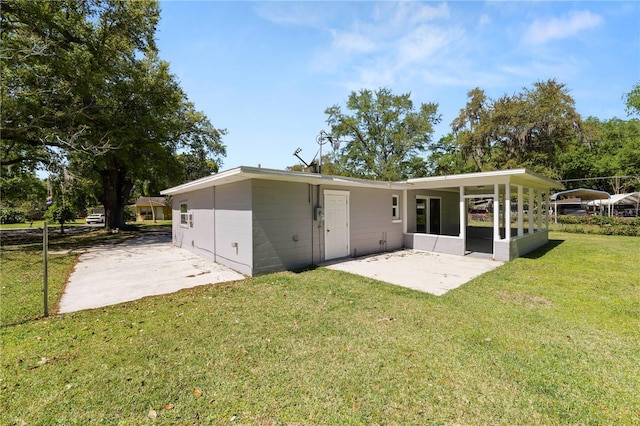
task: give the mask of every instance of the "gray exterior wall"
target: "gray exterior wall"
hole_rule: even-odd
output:
[[[442,235],[458,236],[460,219],[459,208],[459,193],[446,191],[432,190],[412,190],[407,192],[407,232],[411,233],[416,232],[416,196],[440,197],[441,201],[441,231]]]
[[[450,254],[464,255],[465,241],[459,237],[459,196],[457,192],[430,190],[407,190],[407,213],[401,211],[404,207],[403,191],[391,189],[346,187],[259,179],[252,179],[222,185],[175,196],[173,202],[173,244],[250,276],[304,267],[324,262],[324,223],[315,216],[317,207],[323,207],[325,190],[347,191],[349,195],[349,256],[360,256],[394,250],[404,247]],[[548,232],[538,232],[531,235],[494,242],[494,259],[499,260],[512,260],[548,243]],[[440,198],[442,235],[416,233],[416,199],[418,195]],[[180,206],[185,202],[193,219],[191,226],[181,225]],[[399,220],[392,217],[392,195],[398,196]],[[408,233],[403,233],[402,219],[406,216]],[[491,227],[481,231],[491,232]]]
[[[324,262],[324,223],[316,218],[314,212],[317,207],[324,207],[324,190],[340,190],[349,192],[349,222],[350,256],[359,256],[402,248],[403,244],[402,222],[398,220],[394,221],[391,214],[392,195],[398,195],[400,208],[402,204],[402,191],[305,184],[253,179],[252,184],[253,216],[252,220],[253,252],[253,275],[291,269],[295,269]]]
[[[299,183],[259,180],[253,179],[251,183],[252,191],[252,205],[253,271],[254,275],[304,267],[312,264],[319,259],[313,257],[313,200],[312,195],[313,187],[305,183]]]
[[[403,195],[402,190],[345,187],[324,185],[314,190],[319,190],[319,203],[323,203],[323,190],[340,190],[349,192],[349,214],[350,256],[360,256],[403,248],[403,235],[402,220],[392,220],[392,195],[398,195],[400,219],[402,217]],[[316,248],[315,252],[320,251],[319,255],[320,261],[324,261],[324,244],[323,235],[324,231],[323,224],[319,222],[315,222],[314,232],[320,244],[315,244]]]
[[[173,220],[172,223],[172,237],[174,245],[186,249],[210,260],[214,260],[214,249],[213,245],[214,231],[214,209],[213,188],[209,188],[185,194],[180,194],[173,198],[172,207]],[[181,219],[180,204],[186,203],[188,207],[188,212],[193,216],[193,226],[181,225]]]
[[[534,250],[547,244],[548,242],[548,231],[542,231],[531,234],[526,234],[521,237],[512,238],[511,242],[509,259],[504,260],[512,260],[522,256]]]
[[[397,195],[400,218],[402,218],[403,195],[401,190],[355,189],[351,191],[350,202],[350,248],[352,256],[360,256],[403,248],[403,225],[401,220],[392,220],[392,195]]]
[[[253,252],[252,229],[252,192],[251,181],[243,181],[214,187],[215,231],[214,248],[215,254],[215,261],[249,276],[253,275]]]
[[[251,231],[251,186],[249,181],[205,189],[177,195],[173,199],[172,239],[175,246],[183,248],[208,259],[230,267],[246,275],[252,275],[252,255],[253,257]],[[194,217],[192,226],[181,225],[180,206],[183,202],[187,204],[189,213]],[[236,244],[234,248],[231,243]]]
[[[465,240],[459,237],[440,235],[417,233],[409,233],[404,235],[404,247],[409,248],[433,252],[457,255],[463,256],[465,253]]]
[[[494,241],[494,260],[507,261],[513,260],[547,244],[548,242],[548,231],[543,231],[527,234],[521,237],[513,237],[509,240],[506,239],[498,241]]]

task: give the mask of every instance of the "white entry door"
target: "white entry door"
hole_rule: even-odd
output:
[[[349,191],[324,190],[324,202],[325,222],[324,226],[325,248],[325,260],[345,257],[349,255]]]

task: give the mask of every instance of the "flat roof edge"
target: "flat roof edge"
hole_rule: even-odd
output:
[[[304,183],[370,188],[409,189],[420,183],[439,183],[449,181],[467,181],[471,179],[509,177],[525,177],[532,178],[540,184],[550,188],[563,188],[562,183],[525,169],[514,169],[486,172],[414,178],[403,181],[380,181],[357,178],[292,171],[246,166],[238,167],[192,181],[161,191],[161,195],[174,195],[216,186],[222,184],[237,182],[250,179],[258,179],[275,180]]]
[[[277,180],[315,184],[337,185],[361,187],[379,188],[386,187],[396,189],[401,189],[405,186],[404,182],[379,181],[348,177],[282,170],[245,166],[239,167],[208,176],[170,188],[161,191],[161,195],[174,195],[195,190],[211,187],[221,184],[240,181],[250,179],[256,179]]]

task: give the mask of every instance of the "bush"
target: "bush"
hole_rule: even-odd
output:
[[[562,226],[561,230],[566,232],[592,234],[628,236],[640,236],[640,218],[629,219],[616,217],[592,215],[586,216],[558,216],[557,220],[558,224],[567,225],[575,225],[567,227]]]
[[[65,223],[73,222],[75,219],[75,215],[73,211],[66,205],[58,204],[55,201],[49,208],[46,213],[45,217],[49,223],[57,223],[61,225],[61,230],[62,232]]]
[[[136,220],[136,215],[135,208],[130,206],[126,206],[124,210],[125,222],[135,222]]]
[[[9,224],[24,223],[26,222],[26,218],[25,214],[21,211],[17,209],[12,208],[0,209],[0,224]]]

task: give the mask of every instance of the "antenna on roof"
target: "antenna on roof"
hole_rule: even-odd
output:
[[[294,152],[293,155],[297,157],[297,158],[308,168],[312,167],[304,160],[298,155],[302,150],[302,149],[298,147]]]

